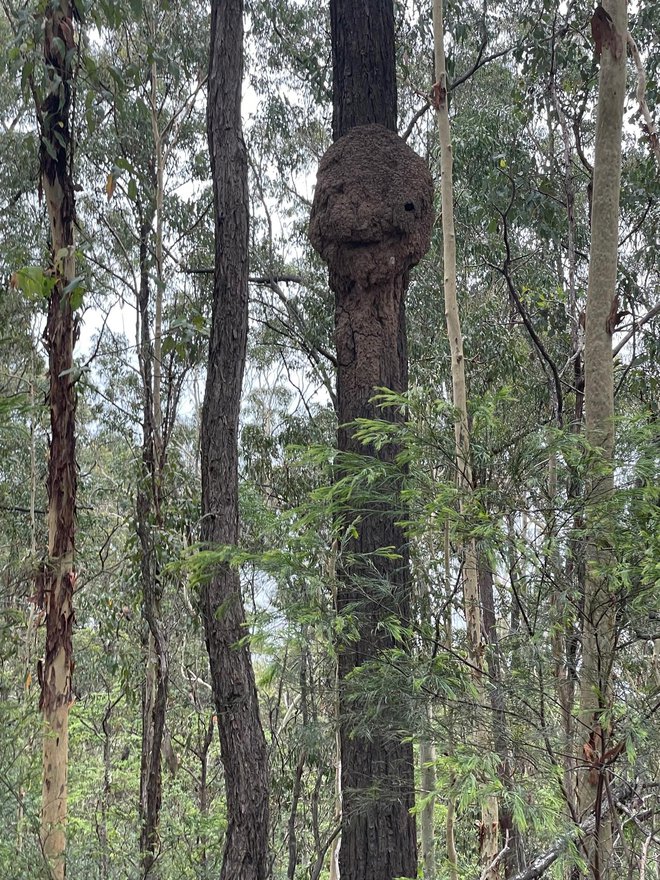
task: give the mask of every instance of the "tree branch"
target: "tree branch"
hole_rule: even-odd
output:
[[[651,149],[658,163],[660,164],[660,139],[658,135],[657,127],[650,112],[646,98],[646,75],[642,60],[637,45],[630,32],[628,32],[627,37],[628,47],[636,68],[638,81],[636,92],[636,97],[639,107],[639,114],[643,119],[642,129],[648,137]]]
[[[593,809],[588,817],[571,831],[557,838],[550,848],[543,853],[538,855],[527,867],[513,877],[512,880],[539,880],[545,873],[568,849],[572,843],[576,843],[581,836],[593,833],[596,823],[596,813]],[[631,786],[626,786],[623,792],[615,793],[613,799],[617,806],[624,805],[639,793]],[[601,819],[608,815],[611,808],[606,797],[601,809]]]
[[[510,268],[512,260],[508,229],[508,223],[507,216],[515,197],[515,184],[511,180],[512,188],[511,200],[505,212],[496,208],[502,220],[504,241],[506,254],[503,266],[501,267],[491,264],[505,279],[509,293],[538,352],[542,359],[548,366],[552,374],[554,384],[557,422],[561,427],[563,419],[563,396],[561,386],[561,380],[557,368],[536,331],[532,322],[517,292],[511,276]]]

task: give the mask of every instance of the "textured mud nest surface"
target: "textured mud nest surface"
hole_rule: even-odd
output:
[[[310,238],[313,245],[328,264],[332,274],[355,281],[362,286],[379,284],[404,273],[417,263],[428,249],[433,219],[433,187],[431,175],[425,163],[399,136],[380,125],[367,125],[354,128],[330,147],[320,162],[310,222]]]

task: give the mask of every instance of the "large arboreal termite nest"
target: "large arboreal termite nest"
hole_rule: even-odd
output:
[[[353,128],[330,147],[320,161],[309,229],[311,243],[329,265],[331,284],[351,281],[363,288],[379,286],[407,274],[408,270],[417,264],[428,248],[433,220],[433,183],[426,163],[395,133],[376,123]]]

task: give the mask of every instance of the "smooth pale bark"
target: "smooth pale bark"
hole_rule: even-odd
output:
[[[456,815],[456,805],[454,793],[454,778],[452,778],[449,788],[445,829],[446,839],[446,854],[449,872],[449,880],[458,880],[458,860],[455,835]],[[446,615],[444,623],[446,645],[450,649],[453,642],[452,604],[448,600],[452,594],[450,549],[451,549],[449,518],[446,518],[444,526],[444,582],[446,602]],[[455,740],[454,727],[453,709],[450,705],[447,709],[448,739],[447,745],[449,754],[453,754]]]
[[[434,0],[433,11],[435,70],[434,96],[441,152],[441,188],[445,312],[451,355],[453,403],[456,412],[455,427],[455,447],[460,513],[465,511],[465,497],[473,490],[463,343],[457,299],[456,268],[456,245],[453,204],[453,165],[451,135],[448,107],[448,85],[444,45],[443,9],[441,0]],[[463,547],[463,588],[469,658],[478,704],[484,705],[485,693],[483,679],[484,657],[476,543],[470,538]],[[480,861],[485,871],[484,880],[496,880],[500,872],[496,863],[499,850],[498,838],[499,832],[498,800],[490,794],[483,799],[479,835]],[[478,745],[490,749],[490,737],[486,726],[480,725],[477,731]]]
[[[615,744],[608,741],[608,723],[603,717],[611,705],[616,619],[616,597],[613,592],[609,569],[614,564],[607,504],[613,493],[614,412],[612,335],[616,319],[619,206],[621,171],[622,128],[626,80],[627,0],[604,0],[603,8],[611,20],[602,29],[598,105],[597,112],[591,225],[592,229],[585,327],[585,435],[590,447],[596,451],[587,481],[587,499],[585,519],[586,542],[586,566],[580,690],[580,734],[578,788],[578,810],[583,818],[598,804],[607,779],[602,757]],[[594,831],[587,841],[591,875],[596,880],[606,880],[610,876],[611,824],[608,818],[595,823]]]
[[[41,833],[42,849],[54,880],[64,880],[66,869],[66,834],[68,782],[68,726],[71,701],[73,599],[75,582],[74,563],[75,513],[77,480],[75,456],[75,424],[76,400],[73,358],[76,324],[67,285],[75,278],[74,247],[75,204],[71,168],[71,54],[66,62],[60,48],[74,49],[74,25],[70,4],[63,0],[57,6],[47,5],[44,16],[44,57],[49,91],[39,111],[42,117],[41,182],[50,221],[51,249],[51,268],[55,282],[49,301],[44,339],[49,361],[49,397],[51,435],[48,468],[48,559],[40,578],[38,597],[46,618],[45,657],[40,667],[41,701],[44,722]]]
[[[243,75],[243,0],[214,0],[211,9],[211,34],[208,88],[208,129],[215,211],[215,269],[208,369],[201,430],[202,483],[202,542],[208,546],[237,544],[239,535],[238,494],[238,439],[241,393],[247,346],[249,213],[246,152],[241,123],[241,90]],[[225,564],[214,571],[202,590],[202,607],[223,762],[227,805],[227,827],[221,877],[225,880],[265,880],[268,873],[269,814],[267,750],[260,717],[243,604],[239,572]]]

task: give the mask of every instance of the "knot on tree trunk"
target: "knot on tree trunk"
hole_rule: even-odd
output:
[[[321,159],[311,215],[309,233],[312,244],[329,266],[331,283],[349,279],[362,288],[385,284],[398,276],[404,276],[421,258],[428,248],[433,220],[433,182],[426,163],[395,133],[376,123],[353,128],[330,147]]]

